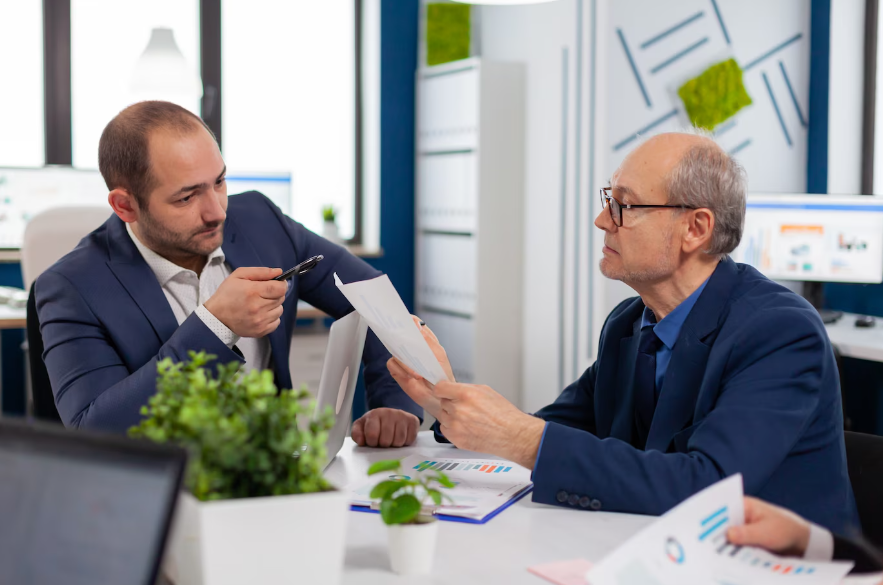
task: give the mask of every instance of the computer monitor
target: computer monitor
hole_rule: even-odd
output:
[[[178,448],[118,437],[70,430],[54,425],[35,425],[7,419],[0,421],[0,583],[29,583],[35,585],[90,585],[100,583],[152,585],[156,582],[186,462],[186,453]]]
[[[42,168],[0,168],[0,249],[17,249],[21,247],[25,226],[30,219],[46,209],[63,206],[94,206],[107,205],[108,189],[98,170],[81,170],[63,166],[57,167],[50,166]]]
[[[753,194],[748,196],[744,231],[741,243],[731,256],[736,261],[752,265],[769,278],[776,280],[859,283],[883,283],[883,197],[856,195],[816,195],[812,194],[782,195]]]
[[[30,219],[46,209],[64,206],[107,206],[108,189],[99,171],[78,169],[65,166],[48,166],[40,168],[20,168],[0,167],[0,249],[19,249],[22,244],[25,226]],[[260,191],[278,206],[286,214],[291,214],[291,173],[243,173],[231,172],[227,177],[227,193],[231,195],[253,190]]]
[[[291,173],[246,173],[230,172],[227,176],[227,189],[228,195],[238,194],[248,191],[257,191],[263,194],[281,209],[284,214],[290,215],[292,207],[291,180]]]

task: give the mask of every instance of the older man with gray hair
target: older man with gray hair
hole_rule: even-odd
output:
[[[422,330],[450,378],[433,386],[392,358],[388,363],[389,371],[409,395],[438,419],[437,436],[461,448],[496,454],[533,470],[534,501],[580,509],[659,514],[729,474],[742,473],[746,493],[783,506],[839,534],[858,528],[857,512],[846,466],[838,374],[833,352],[819,315],[804,299],[727,256],[740,242],[744,222],[746,181],[743,168],[708,137],[690,134],[663,134],[648,140],[629,155],[601,192],[603,208],[594,224],[605,233],[601,274],[629,285],[641,296],[621,302],[609,315],[601,334],[597,361],[553,403],[533,415],[523,413],[488,386],[455,383],[445,353],[427,326]]]

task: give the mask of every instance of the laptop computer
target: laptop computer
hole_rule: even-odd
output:
[[[34,585],[90,585],[101,583],[152,585],[157,581],[162,557],[186,464],[186,455],[183,449],[120,437],[69,430],[57,425],[43,425],[5,419],[0,421],[0,583],[26,583]]]
[[[336,321],[331,326],[317,397],[316,416],[330,406],[335,415],[335,424],[329,432],[326,447],[326,459],[324,467],[328,467],[342,447],[350,427],[353,398],[368,328],[366,322],[355,311]]]

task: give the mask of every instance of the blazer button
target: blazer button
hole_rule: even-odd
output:
[[[565,491],[562,490],[557,493],[556,497],[557,501],[561,503],[565,503],[567,501],[568,497],[569,494]]]
[[[568,498],[568,503],[572,506],[576,506],[580,498],[577,494],[571,494]]]
[[[592,499],[590,503],[590,508],[595,511],[600,510],[602,506],[601,502],[597,499]]]
[[[586,496],[584,496],[579,499],[579,506],[584,509],[589,507],[590,505],[591,499]]]

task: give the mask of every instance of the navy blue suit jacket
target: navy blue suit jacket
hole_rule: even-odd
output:
[[[114,214],[106,223],[83,239],[77,247],[37,278],[35,293],[44,347],[44,357],[58,410],[64,425],[122,432],[141,421],[140,409],[156,391],[157,361],[169,357],[176,361],[187,359],[189,349],[217,355],[220,364],[243,359],[218,339],[195,313],[179,325],[155,276],[128,235],[123,222]],[[224,229],[223,250],[229,267],[277,267],[285,269],[319,253],[326,257],[309,273],[292,279],[292,288],[284,303],[280,326],[269,335],[276,385],[281,388],[292,387],[288,359],[298,297],[338,319],[354,309],[334,284],[333,275],[336,271],[345,283],[373,278],[382,274],[340,247],[314,234],[286,216],[262,194],[251,192],[230,197]],[[422,411],[400,388],[385,368],[390,355],[372,332],[368,333],[363,358],[369,408],[384,406],[403,409],[422,418]]]
[[[602,330],[597,361],[551,405],[536,414],[548,422],[533,474],[535,501],[568,506],[657,515],[722,478],[741,472],[746,493],[785,507],[836,533],[847,533],[858,527],[858,517],[846,465],[838,371],[830,343],[818,313],[801,297],[764,277],[751,267],[725,259],[718,266],[686,320],[673,350],[644,451],[635,447],[633,380],[643,303],[640,298],[625,300],[610,315]]]

